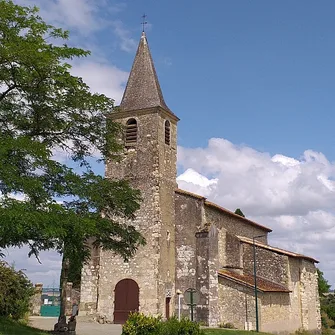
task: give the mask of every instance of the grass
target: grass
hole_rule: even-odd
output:
[[[22,324],[8,319],[0,317],[0,335],[48,335],[48,333],[42,331]]]
[[[227,329],[221,328],[219,329],[203,329],[205,335],[251,335],[256,333],[252,331],[237,330],[233,329]],[[258,334],[261,335],[272,335],[274,334],[262,333],[260,332],[256,334]]]

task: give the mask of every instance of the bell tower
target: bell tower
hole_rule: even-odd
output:
[[[116,323],[122,322],[125,317],[123,310],[128,310],[131,306],[120,306],[119,295],[130,297],[137,293],[127,291],[129,287],[138,287],[138,311],[148,314],[167,316],[172,315],[174,307],[172,302],[174,297],[175,269],[175,215],[174,192],[177,187],[176,180],[177,138],[177,123],[179,119],[171,112],[164,100],[150,52],[146,36],[143,31],[124,94],[118,111],[112,114],[111,119],[124,125],[124,151],[119,162],[112,161],[106,165],[106,177],[116,179],[126,178],[131,181],[132,186],[140,190],[143,200],[133,223],[146,239],[146,245],[140,248],[134,257],[126,263],[119,257],[105,251],[101,251],[99,275],[99,283],[98,314],[103,314]],[[128,285],[124,280],[131,280]]]

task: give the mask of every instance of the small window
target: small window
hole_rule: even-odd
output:
[[[133,119],[129,119],[126,124],[126,133],[125,144],[128,145],[133,145],[137,143],[137,122],[136,120],[132,118]]]
[[[165,122],[165,144],[170,145],[170,123],[167,119]]]

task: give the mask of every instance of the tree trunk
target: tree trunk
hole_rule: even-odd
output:
[[[64,317],[66,313],[66,309],[67,299],[66,295],[67,289],[68,276],[69,268],[69,259],[67,258],[63,255],[62,263],[61,276],[60,284],[61,286],[61,290],[60,309],[60,317]]]

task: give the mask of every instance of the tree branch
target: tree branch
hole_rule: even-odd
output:
[[[7,90],[0,94],[0,101],[1,101],[5,98],[8,93],[18,87],[18,85],[17,84],[13,84],[15,85],[10,86]]]

